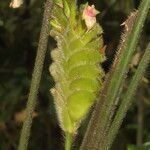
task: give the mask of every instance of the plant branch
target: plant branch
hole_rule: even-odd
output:
[[[29,139],[32,122],[33,117],[32,116],[33,112],[35,108],[38,91],[40,83],[43,67],[45,56],[47,48],[49,32],[49,24],[51,15],[52,3],[50,0],[47,0],[46,5],[45,3],[45,8],[44,13],[42,25],[39,42],[34,68],[32,76],[31,85],[28,100],[26,108],[26,118],[23,124],[20,140],[18,150],[25,150],[27,149],[28,141]]]
[[[150,59],[150,43],[149,43],[144,54],[144,55],[141,60],[136,72],[131,81],[127,91],[125,95],[124,96],[123,100],[122,100],[117,112],[114,119],[112,124],[109,130],[109,132],[106,139],[105,140],[106,143],[104,145],[103,150],[109,150],[112,143],[115,137],[116,136],[122,122],[129,108],[132,103],[134,94],[137,88],[139,82],[142,77],[145,70],[149,63]]]

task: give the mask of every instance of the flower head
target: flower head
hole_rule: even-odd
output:
[[[82,17],[85,21],[85,23],[88,29],[91,29],[94,25],[96,22],[96,16],[99,12],[96,10],[94,5],[91,6],[87,5],[86,5],[83,11]]]

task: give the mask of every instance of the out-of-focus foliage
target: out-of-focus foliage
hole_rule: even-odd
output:
[[[150,142],[146,142],[148,143],[144,143],[141,148],[140,150],[149,150],[150,148]],[[128,145],[128,146],[127,150],[137,150],[137,147],[134,145]]]
[[[9,8],[10,1],[6,0],[1,0],[0,3],[0,150],[13,150],[17,149],[18,141],[21,127],[24,116],[24,110],[27,100],[31,77],[38,41],[41,24],[43,9],[43,1],[30,0],[26,0],[23,6],[18,9],[13,9]],[[49,90],[54,84],[52,79],[49,75],[48,66],[51,61],[50,58],[50,51],[55,45],[55,41],[50,38],[48,50],[43,74],[38,96],[38,103],[34,115],[34,119],[29,146],[29,150],[42,150],[40,149],[49,150],[59,150],[63,149],[63,140],[61,131],[58,125],[57,118],[55,114],[54,106],[52,97],[50,94]],[[146,142],[150,141],[150,74],[150,66],[141,82],[138,93],[135,97],[135,102],[124,121],[113,147],[114,150],[132,150],[136,149],[137,133],[139,129],[138,117],[142,115],[144,119],[142,125],[143,143],[142,150],[146,150],[150,149],[150,145]],[[109,70],[118,43],[122,28],[120,25],[129,14],[133,10],[138,7],[140,0],[125,0],[127,1],[119,0],[90,0],[89,3],[92,4],[94,3],[97,9],[101,12],[97,18],[103,26],[105,43],[107,46],[107,60],[103,65],[106,72]],[[145,44],[150,40],[150,14],[145,25],[144,30],[139,45],[138,53],[141,55],[143,52]],[[75,138],[76,142],[73,149],[78,149],[85,131],[89,119],[86,119],[80,129],[80,134]],[[129,72],[129,79],[136,68],[136,65],[130,65],[132,66]],[[143,105],[138,105],[138,101],[141,101]],[[141,106],[143,111],[139,112]],[[124,85],[126,89],[128,84]],[[86,2],[85,0],[81,2]]]

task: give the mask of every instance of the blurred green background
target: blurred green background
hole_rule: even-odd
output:
[[[10,1],[6,0],[0,0],[0,150],[16,150],[17,148],[21,128],[24,117],[24,110],[26,105],[34,63],[41,25],[44,6],[43,1],[35,0],[24,0],[24,5],[18,9],[13,9],[9,8]],[[49,44],[44,67],[44,70],[38,96],[36,108],[34,114],[34,118],[28,150],[64,150],[63,132],[60,129],[57,120],[52,96],[50,94],[49,90],[54,84],[53,80],[49,73],[49,64],[51,63],[50,54],[50,50],[56,46],[55,41],[51,38],[49,38]],[[142,150],[150,150],[150,65],[142,80],[137,93],[135,97],[135,101],[123,122],[123,124],[115,141],[112,150],[137,150],[136,146],[142,145]],[[104,31],[104,39],[107,46],[106,52],[107,60],[103,65],[105,71],[108,72],[112,63],[123,27],[119,25],[126,19],[128,15],[138,7],[140,0],[90,0],[89,4],[95,4],[96,8],[101,12],[97,17],[97,19],[103,27]],[[130,70],[126,81],[125,88],[127,88],[128,82],[137,67],[137,62],[144,51],[147,42],[150,41],[150,15],[149,13],[141,38],[137,51],[133,60],[131,63]],[[78,150],[87,126],[90,114],[83,122],[79,130],[79,134],[75,137],[75,142],[73,148],[74,150]],[[77,3],[83,3],[87,2],[83,0]]]

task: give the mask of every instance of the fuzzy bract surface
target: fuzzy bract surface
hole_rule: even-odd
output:
[[[66,1],[62,1],[62,3],[58,1],[54,6],[52,14],[52,18],[51,23],[52,28],[50,32],[51,36],[54,37],[57,42],[57,47],[51,51],[51,55],[53,62],[50,66],[50,72],[54,79],[55,83],[55,87],[51,89],[52,96],[53,95],[58,117],[59,122],[62,129],[66,132],[75,133],[81,121],[86,115],[94,102],[97,98],[100,92],[102,85],[102,79],[104,75],[103,70],[100,65],[105,59],[104,53],[100,50],[104,48],[103,47],[102,29],[100,25],[95,22],[89,29],[86,22],[83,18],[83,11],[84,13],[87,6],[88,10],[90,6],[82,5],[78,11],[75,4],[71,4]]]

